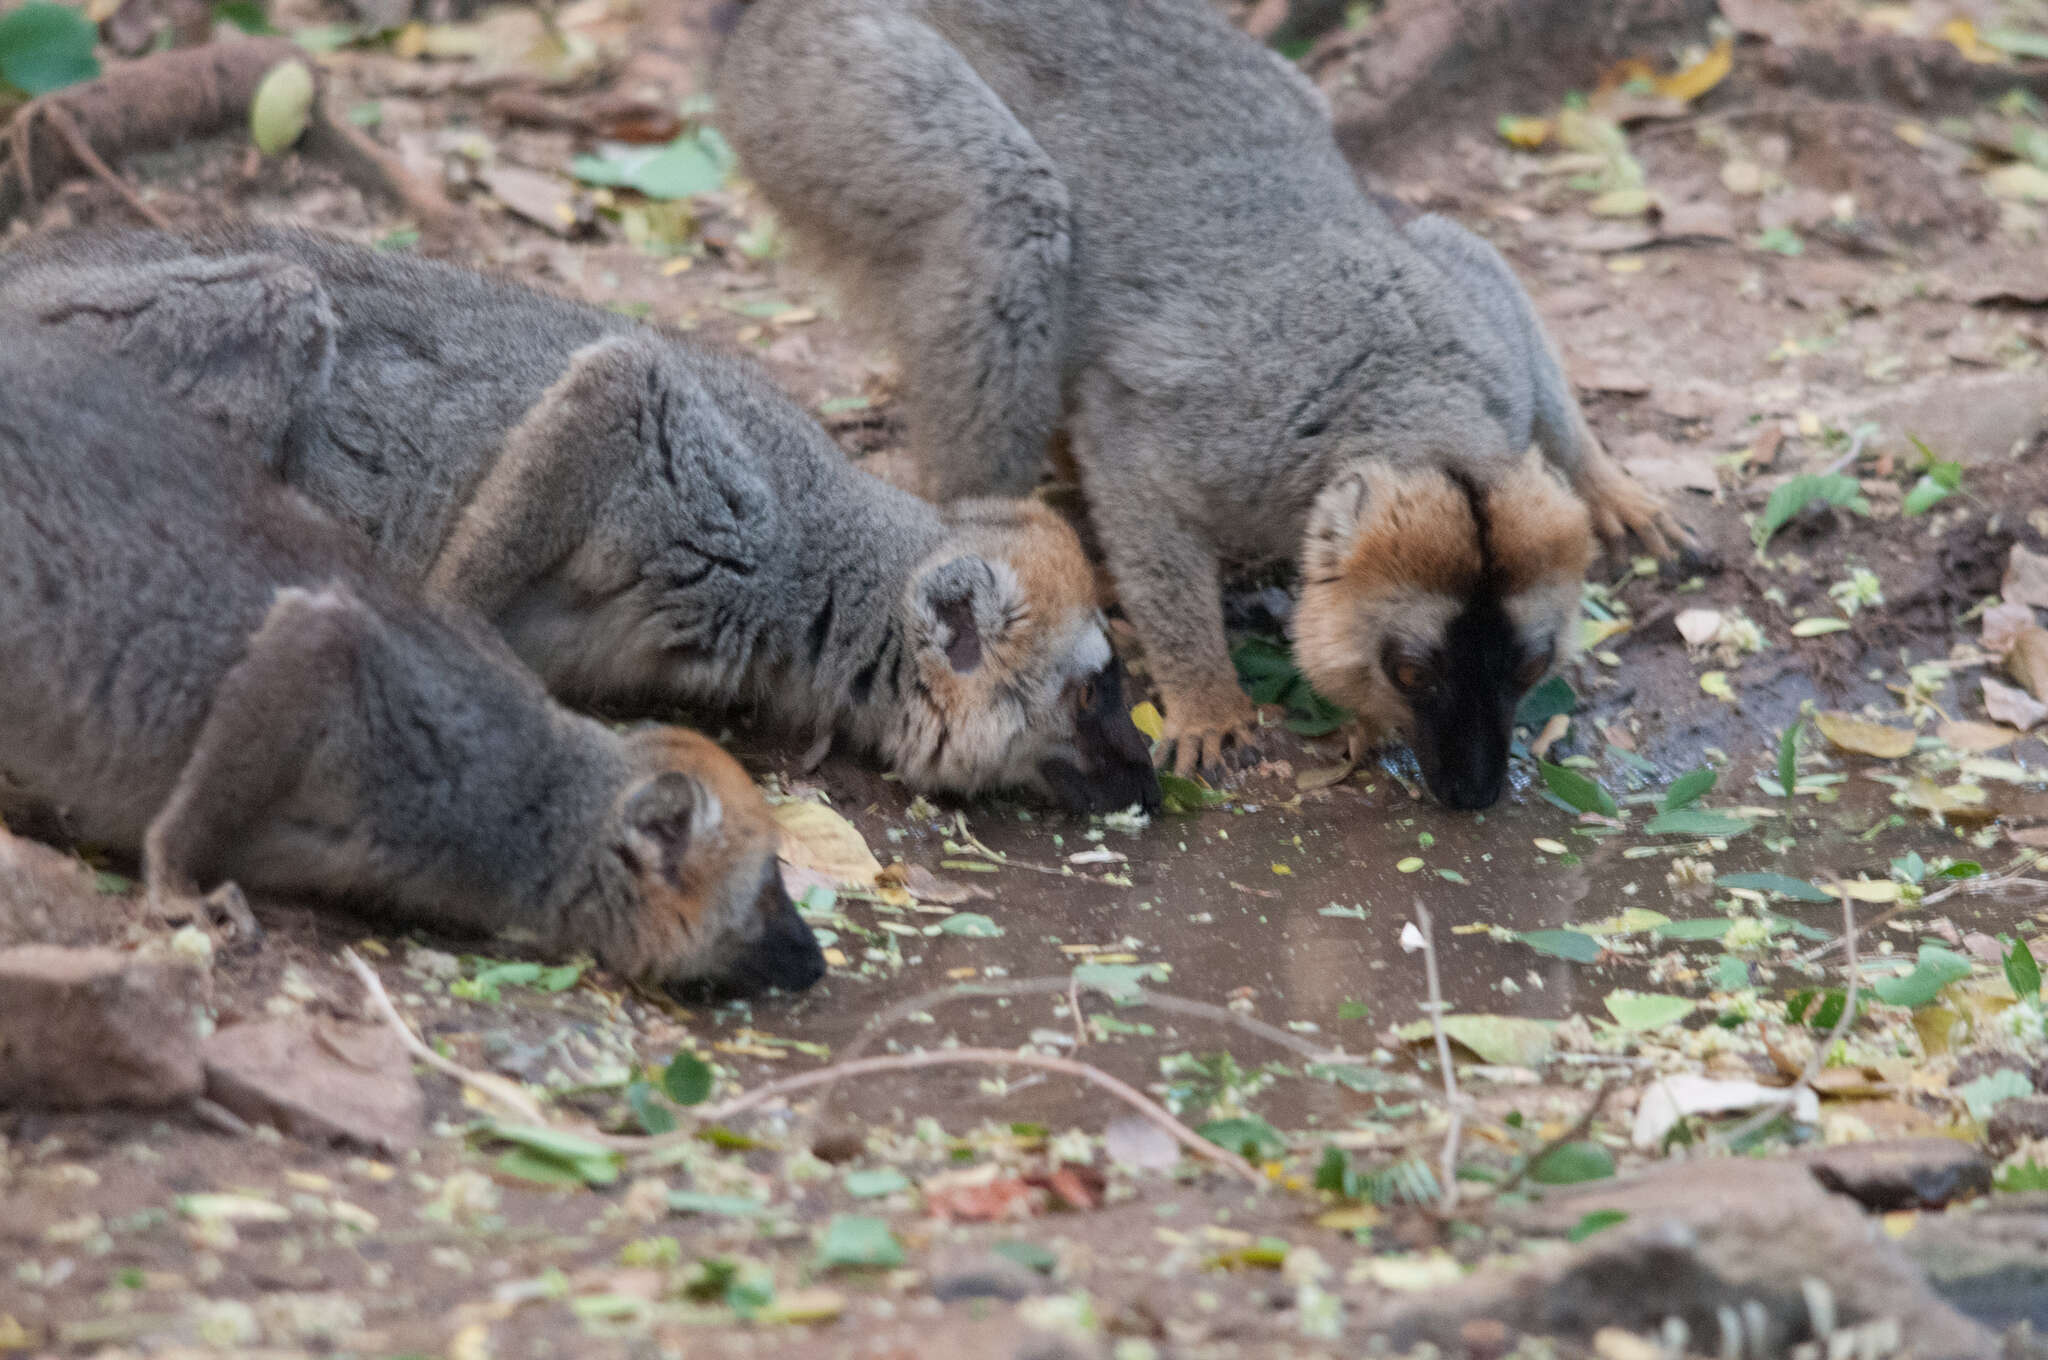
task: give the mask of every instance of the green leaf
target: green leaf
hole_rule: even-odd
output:
[[[2005,975],[2016,996],[2023,1000],[2038,997],[2042,987],[2042,973],[2025,940],[2015,940],[2003,961]]]
[[[883,1219],[858,1215],[835,1215],[828,1223],[820,1243],[816,1266],[823,1270],[842,1268],[889,1269],[900,1267],[905,1261],[903,1249]]]
[[[1751,239],[1756,248],[1788,256],[1798,256],[1804,253],[1805,244],[1798,232],[1790,226],[1780,225],[1761,232]]]
[[[1348,999],[1338,1005],[1337,1018],[1341,1021],[1360,1021],[1368,1019],[1370,1015],[1370,1006],[1366,1003]]]
[[[261,3],[256,0],[217,0],[211,11],[216,21],[228,24],[246,34],[257,36],[276,35],[279,31],[269,23]]]
[[[1973,861],[1956,861],[1937,871],[1937,877],[1959,880],[1980,877],[1984,872],[1981,864]]]
[[[516,1151],[499,1160],[502,1168],[510,1161],[513,1173],[531,1179],[544,1179],[565,1174],[590,1185],[609,1185],[618,1179],[620,1172],[620,1154],[594,1140],[555,1129],[490,1122],[481,1131],[489,1137],[516,1145]],[[553,1171],[536,1174],[539,1162],[551,1164]],[[553,1178],[548,1183],[561,1183]]]
[[[1870,508],[1856,479],[1840,473],[1804,475],[1792,478],[1774,491],[1754,527],[1752,535],[1755,546],[1760,552],[1774,534],[1809,504],[1817,500],[1867,515]]]
[[[502,1154],[493,1164],[495,1170],[502,1175],[553,1188],[575,1189],[590,1184],[602,1184],[588,1179],[577,1167],[528,1148],[514,1148]]]
[[[718,1217],[747,1218],[762,1216],[768,1212],[768,1205],[751,1197],[679,1190],[669,1192],[668,1203],[672,1211],[684,1214],[699,1214]]]
[[[626,1100],[645,1133],[655,1135],[671,1132],[676,1128],[675,1116],[661,1102],[653,1086],[644,1080],[636,1079],[627,1086]]]
[[[1521,699],[1513,720],[1516,726],[1539,730],[1554,716],[1575,712],[1579,698],[1569,683],[1562,675],[1553,675],[1532,689]]]
[[[93,52],[97,36],[95,26],[80,10],[57,4],[32,2],[0,17],[0,80],[31,97],[44,94],[98,77],[101,68]]]
[[[844,1186],[850,1196],[857,1199],[879,1198],[900,1192],[909,1188],[911,1183],[901,1171],[892,1166],[873,1169],[849,1170],[844,1177]]]
[[[1670,921],[1654,927],[1652,933],[1660,938],[1689,941],[1718,940],[1724,938],[1734,923],[1732,919],[1723,917]]]
[[[1637,992],[1619,988],[1605,997],[1605,1006],[1622,1029],[1639,1032],[1657,1029],[1680,1022],[1695,1009],[1696,1003],[1690,999],[1673,995]]]
[[[1077,965],[1073,971],[1073,979],[1079,986],[1099,990],[1115,999],[1134,999],[1145,984],[1164,983],[1168,977],[1165,966],[1157,963],[1113,964],[1090,962]]]
[[[1659,808],[1666,813],[1684,808],[1697,801],[1714,787],[1717,776],[1715,771],[1708,767],[1702,767],[1682,775],[1669,786]]]
[[[1255,1116],[1211,1120],[1195,1129],[1199,1136],[1255,1162],[1275,1159],[1285,1155],[1286,1149],[1285,1141],[1268,1122]]]
[[[1796,721],[1788,725],[1781,736],[1778,752],[1777,772],[1783,796],[1790,798],[1795,794],[1797,783],[1797,759],[1801,724]]]
[[[1009,1241],[991,1244],[990,1251],[1028,1269],[1049,1275],[1058,1265],[1058,1257],[1051,1249],[1040,1244],[1027,1241]]]
[[[2013,1194],[2043,1191],[2048,1191],[2048,1166],[2030,1159],[2007,1167],[1994,1182],[1994,1188],[2000,1192]]]
[[[1190,778],[1162,770],[1158,773],[1164,810],[1170,814],[1187,815],[1227,802],[1228,795]]]
[[[2031,1096],[2034,1088],[2028,1077],[2010,1068],[2002,1068],[1967,1083],[1958,1090],[1973,1118],[1980,1124],[1986,1122],[2000,1105],[2009,1100]]]
[[[1575,810],[1582,813],[1596,813],[1609,817],[1618,817],[1619,809],[1614,799],[1598,782],[1576,770],[1546,762],[1538,762],[1544,782],[1551,792]]]
[[[967,912],[957,912],[938,922],[938,929],[943,934],[981,939],[1001,937],[1005,931],[986,914]]]
[[[661,1078],[663,1091],[678,1104],[686,1107],[701,1104],[710,1097],[715,1081],[715,1075],[710,1065],[703,1059],[686,1050],[678,1052],[664,1070]]]
[[[1477,1014],[1456,1014],[1443,1017],[1442,1024],[1447,1037],[1485,1062],[1503,1066],[1536,1067],[1546,1061],[1554,1041],[1554,1022],[1518,1017]],[[1397,1027],[1396,1034],[1405,1043],[1427,1043],[1435,1033],[1427,1018]]]
[[[1661,813],[1646,824],[1647,833],[1662,835],[1678,835],[1697,838],[1739,836],[1752,829],[1753,823],[1741,817],[1699,808],[1680,808]]]
[[[265,74],[250,101],[249,123],[252,140],[263,155],[276,156],[297,143],[307,127],[315,92],[313,75],[307,64],[294,58],[277,63]]]
[[[1538,1184],[1557,1185],[1573,1184],[1614,1177],[1616,1168],[1612,1154],[1600,1144],[1587,1141],[1576,1141],[1557,1146],[1529,1166],[1528,1178]]]
[[[1722,955],[1715,963],[1713,975],[1713,985],[1720,991],[1735,991],[1749,986],[1751,981],[1749,966],[1742,959],[1729,955]]]
[[[1786,897],[1796,901],[1815,903],[1828,903],[1834,900],[1830,895],[1809,881],[1774,872],[1747,872],[1720,876],[1716,880],[1717,887],[1742,889]]]
[[[1921,944],[1914,971],[1904,977],[1881,979],[1872,984],[1871,991],[1886,1004],[1917,1008],[1931,1004],[1945,986],[1970,976],[1971,965],[1965,957],[1934,944]]]
[[[1952,493],[1953,488],[1942,484],[1932,473],[1923,475],[1907,493],[1902,501],[1902,512],[1908,516],[1923,515]]]
[[[1567,1234],[1568,1241],[1575,1244],[1582,1242],[1602,1231],[1627,1221],[1628,1215],[1625,1211],[1606,1209],[1591,1211],[1585,1214]]]
[[[1317,1169],[1313,1183],[1316,1189],[1351,1199],[1358,1198],[1358,1184],[1347,1153],[1341,1148],[1332,1145],[1326,1147]]]
[[[1564,929],[1549,929],[1518,933],[1514,938],[1542,953],[1580,963],[1592,963],[1599,959],[1605,948],[1599,940],[1582,932]]]
[[[2028,30],[2000,27],[1981,32],[1978,36],[1984,44],[1998,49],[2012,56],[2035,59],[2048,59],[2048,34]]]
[[[651,151],[637,148],[577,157],[571,162],[571,173],[582,182],[604,186],[631,188],[651,199],[676,201],[721,188],[732,167],[732,152],[716,134],[702,128],[686,132],[662,148]]]

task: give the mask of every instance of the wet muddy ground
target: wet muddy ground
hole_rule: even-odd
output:
[[[598,1178],[550,1189],[504,1165],[505,1144],[467,1135],[489,1104],[426,1071],[427,1137],[397,1155],[224,1130],[190,1114],[0,1112],[0,1351],[199,1348],[398,1354],[1010,1354],[1023,1333],[1069,1336],[1077,1354],[1351,1353],[1378,1324],[1487,1253],[1520,1251],[1527,1235],[1477,1213],[1439,1217],[1356,1187],[1316,1188],[1331,1145],[1367,1172],[1435,1161],[1446,1124],[1431,1045],[1414,1041],[1428,986],[1403,932],[1427,907],[1449,1012],[1558,1025],[1485,1032],[1458,1053],[1475,1105],[1461,1160],[1497,1186],[1610,1086],[1603,1115],[1575,1133],[1634,1163],[1629,1120],[1652,1076],[1687,1071],[1789,1084],[1820,1035],[1786,1016],[1795,992],[1840,985],[1836,905],[1722,886],[1742,873],[1868,881],[1861,919],[1930,897],[1863,937],[1868,982],[1894,975],[1928,942],[1964,953],[1996,987],[1981,941],[2043,934],[2048,893],[2024,868],[2048,808],[2048,749],[2031,735],[1984,751],[1942,734],[1984,716],[1976,608],[1999,591],[2013,545],[2048,551],[2048,389],[2039,291],[2042,209],[1990,195],[1960,136],[1891,134],[1906,112],[1854,105],[1797,120],[1739,117],[1753,98],[1741,57],[1717,104],[1634,132],[1629,146],[1666,202],[1664,226],[1591,214],[1588,192],[1482,122],[1431,129],[1369,170],[1403,200],[1477,225],[1508,252],[1555,331],[1599,433],[1716,548],[1724,571],[1681,580],[1605,562],[1587,596],[1597,629],[1565,672],[1577,706],[1545,755],[1601,783],[1617,809],[1588,818],[1556,798],[1528,760],[1507,800],[1482,817],[1448,813],[1424,799],[1398,753],[1329,783],[1341,744],[1273,731],[1266,763],[1200,813],[1093,822],[1006,803],[934,808],[841,756],[804,775],[795,748],[730,718],[734,746],[779,796],[830,800],[882,862],[920,874],[804,898],[835,951],[832,975],[802,998],[686,1010],[588,973],[565,992],[475,985],[501,944],[406,936],[288,903],[259,903],[264,942],[211,960],[214,1018],[370,1016],[339,951],[361,949],[410,1023],[447,1057],[551,1091],[555,1117],[624,1133],[643,1127],[628,1088],[690,1049],[717,1067],[720,1098],[845,1055],[974,1045],[1076,1058],[1167,1100],[1188,1122],[1254,1116],[1277,1135],[1255,1191],[1191,1160],[1132,1153],[1126,1108],[1075,1078],[1020,1069],[942,1068],[863,1078]],[[671,255],[634,248],[614,216],[599,237],[566,241],[476,195],[494,267],[755,350],[861,456],[900,446],[888,366],[793,266],[744,246],[763,221],[742,183],[700,198]],[[1992,1015],[1950,998],[1969,1040],[1935,1042],[1920,1010],[1881,1006],[1853,1035],[1810,1141],[1910,1134],[1986,1135],[1957,1090],[2003,1065],[2045,1076],[2039,1037],[1992,1041]],[[497,122],[437,64],[370,50],[337,67],[387,142],[430,167],[478,142],[499,163],[558,174],[585,142]],[[313,165],[211,146],[153,160],[141,175],[157,206],[181,223],[228,213],[314,223],[376,241],[405,225]],[[624,54],[606,88],[671,104],[702,90],[702,6],[577,7],[577,23]],[[948,985],[1068,977],[1080,966],[1277,1026],[1303,1044],[1366,1059],[1347,1083],[1220,1017],[1170,1014],[1094,991],[938,1002],[864,1038],[871,1017]],[[1748,522],[1789,474],[1833,468],[1861,476],[1870,514],[1809,508],[1756,553]],[[1913,727],[1916,752],[1886,761],[1838,749],[1801,716],[1803,704]],[[1676,778],[1707,765],[1718,777],[1697,808],[1743,824],[1720,835],[1649,829]],[[1960,490],[1924,516],[1899,513],[1920,468],[1913,436],[1962,466]],[[90,184],[61,192],[34,226],[119,219],[119,200]],[[118,895],[70,935],[162,948]],[[1780,735],[1802,725],[1796,794],[1777,784]],[[888,1248],[838,1242],[834,1220],[880,1220]],[[1717,610],[1725,631],[1689,647],[1679,618]],[[1642,1024],[1628,993],[1693,1003]],[[1721,917],[1744,924],[1729,937],[1657,928]],[[1982,865],[1978,883],[1940,876],[1952,860]]]

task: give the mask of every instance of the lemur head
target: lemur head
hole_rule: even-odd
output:
[[[1155,809],[1161,798],[1146,743],[1128,716],[1122,674],[1094,596],[1094,574],[1074,531],[1056,512],[1034,501],[960,501],[943,512],[951,534],[912,574],[902,605],[904,630],[911,652],[907,686],[880,744],[904,777],[918,787],[965,793],[1006,786],[1034,789],[1077,811],[1106,812],[1134,805]]]
[[[1533,453],[1489,479],[1435,462],[1393,464],[1371,458],[1350,464],[1322,490],[1311,513],[1302,554],[1302,591],[1296,619],[1294,651],[1306,677],[1324,695],[1355,710],[1371,731],[1407,738],[1433,795],[1455,809],[1478,810],[1497,802],[1505,785],[1513,715],[1520,698],[1571,648],[1581,580],[1593,554],[1588,512]]]
[[[701,735],[677,728],[649,726],[626,736],[629,773],[610,810],[598,877],[607,897],[599,953],[604,962],[638,980],[690,997],[705,992],[745,996],[770,990],[802,991],[823,977],[826,967],[821,948],[784,890],[777,863],[778,829],[764,798],[738,762]]]

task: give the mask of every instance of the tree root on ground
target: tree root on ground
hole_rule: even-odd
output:
[[[298,60],[313,68],[313,58],[286,38],[250,38],[164,52],[111,67],[99,78],[34,99],[16,111],[0,134],[0,226],[36,204],[42,194],[66,179],[86,172],[108,183],[143,221],[161,228],[170,225],[112,167],[131,154],[168,149],[247,125],[251,100],[266,74],[282,61]],[[434,185],[417,177],[359,129],[329,115],[323,99],[315,97],[302,147],[307,154],[326,160],[365,193],[393,201],[414,218],[424,238],[441,245],[457,244],[468,235],[469,218]]]

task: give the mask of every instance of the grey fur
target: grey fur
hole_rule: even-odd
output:
[[[414,921],[481,931],[516,931],[559,951],[587,949],[626,972],[665,984],[748,972],[763,942],[786,944],[788,903],[773,875],[773,838],[763,834],[761,852],[730,857],[731,880],[700,885],[716,905],[678,947],[651,952],[643,877],[620,851],[656,839],[681,861],[691,833],[743,815],[662,755],[667,738],[654,730],[625,737],[557,706],[493,633],[461,611],[427,607],[369,566],[359,540],[261,470],[257,444],[158,397],[135,367],[47,335],[0,328],[0,785],[62,809],[84,839],[141,852],[153,898],[190,898],[216,884],[359,901]]]
[[[1109,660],[1093,605],[1041,620],[1044,635],[1008,678],[1016,704],[977,741],[955,740],[950,716],[935,712],[924,672],[944,646],[931,632],[934,605],[961,597],[989,636],[1020,611],[1013,578],[992,569],[1007,543],[968,514],[949,517],[860,470],[753,365],[611,314],[443,265],[295,232],[247,227],[191,240],[151,232],[69,239],[0,262],[0,310],[121,353],[141,354],[187,400],[208,413],[281,412],[268,461],[296,488],[368,536],[386,567],[485,614],[558,695],[614,703],[754,704],[809,733],[836,730],[924,787],[960,790],[1038,782],[1044,764],[1103,765],[1075,724],[1068,692]],[[1105,767],[1102,782],[1133,802],[1129,772]]]
[[[1118,590],[1164,689],[1249,718],[1231,683],[1217,591],[1219,569],[1296,554],[1318,493],[1361,458],[1447,466],[1483,485],[1536,443],[1584,496],[1607,495],[1606,470],[1526,297],[1497,251],[1454,223],[1427,216],[1398,229],[1358,184],[1331,137],[1324,101],[1299,73],[1222,20],[1208,0],[758,0],[735,29],[717,74],[719,116],[754,180],[796,237],[898,350],[927,490],[940,497],[1016,492],[1036,477],[1048,432],[1065,425]]]

